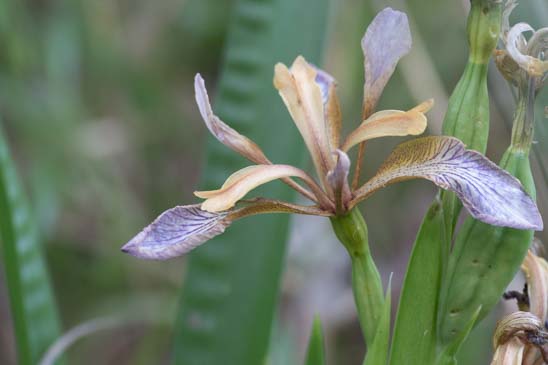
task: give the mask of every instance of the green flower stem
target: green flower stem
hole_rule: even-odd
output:
[[[470,51],[468,62],[462,76],[450,98],[447,112],[443,124],[443,134],[457,137],[470,148],[485,154],[489,130],[489,101],[487,85],[487,78],[488,64],[492,53],[496,46],[500,32],[502,4],[500,0],[471,0],[471,8],[467,22],[467,34]],[[454,228],[462,206],[454,194],[450,192],[441,192],[445,217],[446,242],[448,246],[452,240]]]
[[[518,102],[514,116],[511,141],[511,148],[528,154],[530,150],[533,138],[534,116],[535,92],[535,79],[527,76],[527,82],[519,87]]]
[[[337,237],[347,250],[351,258],[352,268],[352,286],[357,308],[360,323],[365,340],[368,345],[372,344],[377,330],[378,324],[382,314],[384,299],[381,277],[371,255],[368,243],[368,233],[366,224],[359,210],[355,207],[348,214],[331,218],[331,222],[335,233]]]

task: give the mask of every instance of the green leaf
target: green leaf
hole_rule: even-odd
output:
[[[325,357],[324,340],[322,331],[322,327],[320,317],[316,316],[313,322],[312,329],[309,341],[306,360],[304,365],[325,365]]]
[[[259,364],[263,362],[267,348],[274,309],[276,305],[289,219],[288,215],[271,215],[247,218],[237,222],[222,235],[190,254],[175,335],[175,364]],[[227,124],[257,142],[273,162],[299,164],[304,156],[304,144],[272,84],[273,68],[276,62],[290,63],[299,53],[312,63],[319,64],[327,22],[328,0],[239,0],[234,9],[217,96],[214,100],[214,110]],[[233,172],[244,165],[243,159],[210,137],[208,144],[205,169],[200,189],[217,188]],[[290,200],[294,194],[285,186],[268,184],[268,195]]]
[[[446,245],[442,244],[445,236],[443,228],[443,212],[440,200],[436,199],[428,210],[416,239],[409,263],[402,290],[394,332],[391,351],[390,364],[431,364],[435,356],[436,344],[436,327],[438,303],[438,297],[441,283],[443,263],[442,258],[446,256],[443,252]]]
[[[479,306],[472,315],[472,316],[468,321],[466,325],[460,333],[454,339],[447,347],[445,347],[439,356],[437,361],[437,365],[456,365],[457,363],[455,356],[466,339],[467,338],[477,322],[478,317],[482,308]]]
[[[379,320],[377,330],[372,345],[367,349],[367,353],[363,363],[365,365],[380,365],[387,364],[389,350],[389,346],[391,315],[391,280],[390,280],[387,287],[385,300],[384,302],[381,316]]]
[[[41,247],[39,242],[35,224],[31,216],[29,207],[24,193],[20,184],[1,129],[0,130],[0,239],[2,250],[2,256],[8,288],[18,356],[18,364],[25,365],[35,365],[46,349],[58,336],[60,331],[58,321],[57,312]]]

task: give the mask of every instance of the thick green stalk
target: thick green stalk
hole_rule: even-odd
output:
[[[450,98],[443,124],[443,134],[457,137],[470,148],[485,153],[487,144],[489,128],[489,99],[487,85],[487,75],[489,59],[497,43],[500,31],[502,3],[498,0],[473,0],[467,22],[467,33],[470,50],[468,61],[464,72]],[[455,225],[462,206],[453,192],[443,192],[442,196],[447,238],[446,244],[450,245]]]
[[[352,268],[352,286],[358,313],[361,328],[367,344],[372,345],[382,313],[384,302],[384,298],[382,284],[380,275],[371,255],[368,243],[368,233],[366,224],[359,210],[355,208],[348,213],[348,214],[331,218],[331,222],[335,233],[337,237],[347,250],[351,258]]]

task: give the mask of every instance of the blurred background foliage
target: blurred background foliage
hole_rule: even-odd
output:
[[[202,72],[213,92],[222,60],[227,28],[236,0],[0,0],[0,118],[38,221],[64,330],[97,317],[125,318],[124,325],[89,336],[68,350],[68,364],[157,364],[169,362],[174,320],[185,271],[185,258],[162,262],[144,262],[122,254],[118,248],[165,208],[197,200],[192,197],[204,159],[206,133],[193,99],[193,75]],[[429,133],[439,133],[448,96],[461,75],[467,56],[465,36],[466,1],[332,0],[323,66],[338,79],[346,130],[358,124],[363,86],[363,69],[360,38],[376,12],[388,5],[408,13],[414,39],[413,51],[402,62],[383,96],[379,109],[405,109],[429,97],[436,98],[436,106],[429,116]],[[362,342],[349,287],[349,272],[344,249],[337,244],[324,219],[293,216],[279,308],[271,338],[269,362],[274,365],[301,363],[313,314],[320,313],[325,327],[328,361],[358,365],[363,358]],[[393,271],[392,287],[396,304],[411,245],[423,215],[436,189],[427,183],[412,181],[382,190],[362,205],[370,230],[370,244],[385,281]],[[506,84],[493,67],[490,79],[492,118],[488,156],[497,162],[508,143],[514,100]],[[538,190],[539,205],[544,217],[548,217],[548,124],[544,109],[548,102],[548,92],[544,91],[537,100],[536,141],[533,158]],[[0,364],[15,364],[15,349],[5,283],[0,279]],[[527,21],[534,27],[547,26],[548,6],[545,0],[524,1],[513,14],[512,22]],[[463,363],[487,363],[490,350],[489,322],[478,329]],[[400,138],[368,143],[365,172],[369,177]],[[536,235],[547,243],[546,232]]]

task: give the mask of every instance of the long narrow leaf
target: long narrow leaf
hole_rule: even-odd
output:
[[[443,249],[445,245],[441,244],[444,238],[443,223],[443,212],[441,203],[438,198],[431,206],[424,219],[414,245],[402,290],[394,332],[390,363],[394,365],[399,364],[428,364],[433,362],[436,349],[436,327],[439,291],[442,277],[442,265]]]
[[[288,227],[288,215],[276,215],[249,218],[236,223],[223,235],[197,250],[190,257],[175,334],[175,359],[177,364],[218,364],[233,365],[260,364],[264,360],[278,289]],[[272,86],[273,66],[278,61],[289,63],[300,53],[310,61],[318,65],[322,49],[328,9],[327,0],[241,0],[237,2],[230,27],[221,79],[214,109],[225,122],[257,142],[274,162],[299,163],[304,153],[304,146],[281,100]],[[211,188],[219,186],[229,174],[242,166],[242,159],[217,142],[210,139],[207,152],[207,163],[200,188]],[[283,185],[269,185],[269,195],[290,199],[293,194]]]
[[[18,365],[34,365],[46,349],[58,337],[59,329],[56,306],[53,297],[41,247],[37,238],[36,227],[34,223],[23,191],[18,180],[15,168],[11,159],[6,142],[0,128],[0,239],[2,250],[2,256],[8,287],[18,355]]]
[[[386,293],[381,315],[372,345],[367,350],[366,356],[362,365],[383,365],[387,364],[389,352],[390,341],[391,305],[391,280],[390,280],[387,287]]]

